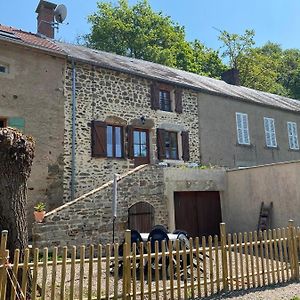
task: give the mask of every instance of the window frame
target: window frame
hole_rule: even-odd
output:
[[[174,131],[171,131],[165,130],[164,135],[164,139],[165,155],[167,160],[179,160],[179,154],[178,137],[178,132]],[[173,135],[175,136],[176,146],[176,157],[171,157],[172,151],[173,146],[172,148],[171,142],[172,140],[171,135]],[[166,143],[167,142],[167,138],[166,140],[167,135],[168,135],[170,143],[168,147]],[[167,155],[168,153],[170,157],[167,157]]]
[[[276,148],[278,147],[276,135],[275,119],[273,118],[268,117],[264,117],[264,123],[265,139],[266,147],[271,148]],[[268,134],[269,136],[269,141],[270,143],[268,145]]]
[[[106,126],[106,157],[110,159],[122,159],[125,157],[124,152],[124,127],[120,125],[107,123]],[[120,139],[121,145],[120,143],[121,149],[121,156],[116,156],[116,128],[120,128]],[[108,130],[110,126],[112,129],[112,156],[109,156],[108,145]]]
[[[3,75],[9,74],[9,65],[5,64],[1,62],[0,63],[0,67],[4,68],[4,72],[0,71],[0,74]]]
[[[247,113],[236,112],[236,121],[237,139],[237,143],[240,145],[244,145],[249,146],[251,145],[250,136],[249,126],[248,115]],[[239,122],[238,118],[241,117],[241,127],[239,127]],[[246,122],[247,126],[245,128],[244,124],[245,126],[244,122]],[[241,139],[240,136],[239,131],[241,131]],[[248,134],[246,135],[245,136],[245,131]]]
[[[0,128],[4,128],[8,126],[8,118],[4,117],[0,117],[0,121],[4,123],[4,125],[5,126],[1,127]]]
[[[289,149],[292,150],[300,150],[299,144],[298,133],[297,124],[296,122],[288,121],[287,124],[287,128],[289,144]],[[292,127],[292,134],[290,134],[289,129],[289,125],[293,126]],[[291,137],[293,140],[292,144],[291,142]],[[294,134],[295,132],[295,136]]]
[[[159,91],[159,109],[162,111],[169,112],[173,112],[172,105],[172,98],[171,91],[163,88],[160,88]],[[168,97],[166,97],[162,98],[162,94],[168,95]],[[169,109],[166,109],[166,106],[169,106]]]

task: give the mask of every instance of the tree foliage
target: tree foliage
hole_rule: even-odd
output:
[[[143,0],[132,6],[129,5],[127,0],[119,0],[117,6],[110,3],[103,3],[97,2],[98,10],[87,18],[91,26],[91,33],[85,36],[85,40],[88,46],[93,48],[118,54],[154,62],[184,70],[214,77],[219,77],[221,73],[224,69],[224,65],[219,57],[218,52],[205,47],[200,41],[196,40],[192,42],[186,41],[185,32],[184,27],[172,21],[170,17],[164,16],[161,12],[157,13],[152,10],[147,0]]]
[[[254,41],[254,37],[255,33],[254,30],[246,30],[244,34],[240,35],[235,33],[230,33],[224,30],[220,32],[219,39],[223,44],[222,48],[224,48],[224,52],[222,53],[222,57],[227,57],[229,60],[229,64],[231,68],[238,68],[239,64],[239,59],[243,56],[247,54],[255,43]]]
[[[174,21],[168,16],[153,11],[147,0],[141,0],[134,5],[130,6],[127,0],[118,0],[116,5],[105,2],[98,2],[96,12],[87,18],[91,26],[91,32],[84,37],[86,45],[93,48],[122,55],[146,60],[211,77],[220,78],[222,73],[229,67],[238,69],[240,73],[240,79],[241,85],[264,91],[300,99],[300,50],[296,49],[283,50],[280,45],[269,42],[260,47],[255,47],[255,31],[249,28],[242,34],[230,33],[224,30],[220,30],[219,39],[222,43],[223,52],[219,56],[219,52],[208,48],[199,40],[188,42],[185,35],[185,28]],[[222,57],[227,63],[227,67],[222,61]]]
[[[290,97],[300,99],[300,50],[296,49],[291,49],[283,50],[279,44],[268,42],[264,45],[260,47],[254,47],[254,30],[246,30],[244,35],[232,34],[222,30],[218,40],[222,40],[224,51],[221,56],[229,58],[229,66],[239,69],[240,75],[240,79],[241,85],[255,89]]]

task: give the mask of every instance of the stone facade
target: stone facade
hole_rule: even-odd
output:
[[[112,242],[112,183],[111,181],[92,192],[62,206],[46,215],[45,223],[35,224],[34,229],[34,245],[40,247],[54,245],[73,245],[107,243]],[[123,175],[118,185],[118,200],[116,228],[117,235],[116,236],[120,242],[123,237],[124,232],[128,225],[128,211],[129,207],[138,202],[148,202],[154,207],[155,215],[155,224],[162,224],[168,227],[168,221],[167,202],[164,193],[163,169],[155,166],[141,166]]]
[[[200,162],[199,149],[199,139],[197,109],[197,93],[191,90],[183,90],[183,113],[169,112],[151,109],[150,98],[150,90],[152,81],[135,76],[85,64],[77,63],[76,68],[76,171],[76,197],[111,180],[114,173],[124,173],[132,167],[132,160],[126,159],[93,158],[91,154],[91,121],[96,120],[119,124],[123,126],[130,125],[150,129],[150,163],[157,163],[156,129],[161,128],[179,132],[184,130],[189,131],[189,138],[190,160],[196,162]],[[65,92],[67,100],[65,104],[65,143],[64,196],[65,201],[70,201],[71,163],[72,113],[72,67],[70,63],[66,69]],[[140,117],[145,116],[145,124],[141,124]]]

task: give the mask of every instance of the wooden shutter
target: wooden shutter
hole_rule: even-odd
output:
[[[157,131],[157,149],[158,159],[161,160],[165,159],[166,158],[165,147],[165,130],[163,129],[158,128]]]
[[[185,161],[189,161],[190,159],[189,142],[189,133],[188,131],[184,131],[181,133],[182,139],[182,159]]]
[[[160,108],[159,105],[159,87],[158,82],[157,84],[156,82],[151,85],[151,109],[158,110]]]
[[[134,157],[134,153],[133,136],[133,130],[134,132],[133,126],[129,125],[128,127],[127,125],[127,148],[128,158],[133,159]]]
[[[92,147],[92,156],[95,157],[106,157],[107,155],[107,141],[106,126],[107,126],[105,122],[97,121],[96,122],[95,120],[91,122],[91,127]]]
[[[180,89],[176,89],[175,92],[175,112],[180,113],[184,112],[183,111],[182,100],[182,90]]]

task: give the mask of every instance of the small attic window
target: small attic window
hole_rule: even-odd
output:
[[[9,73],[9,69],[8,65],[6,65],[0,62],[0,74],[8,74]]]

